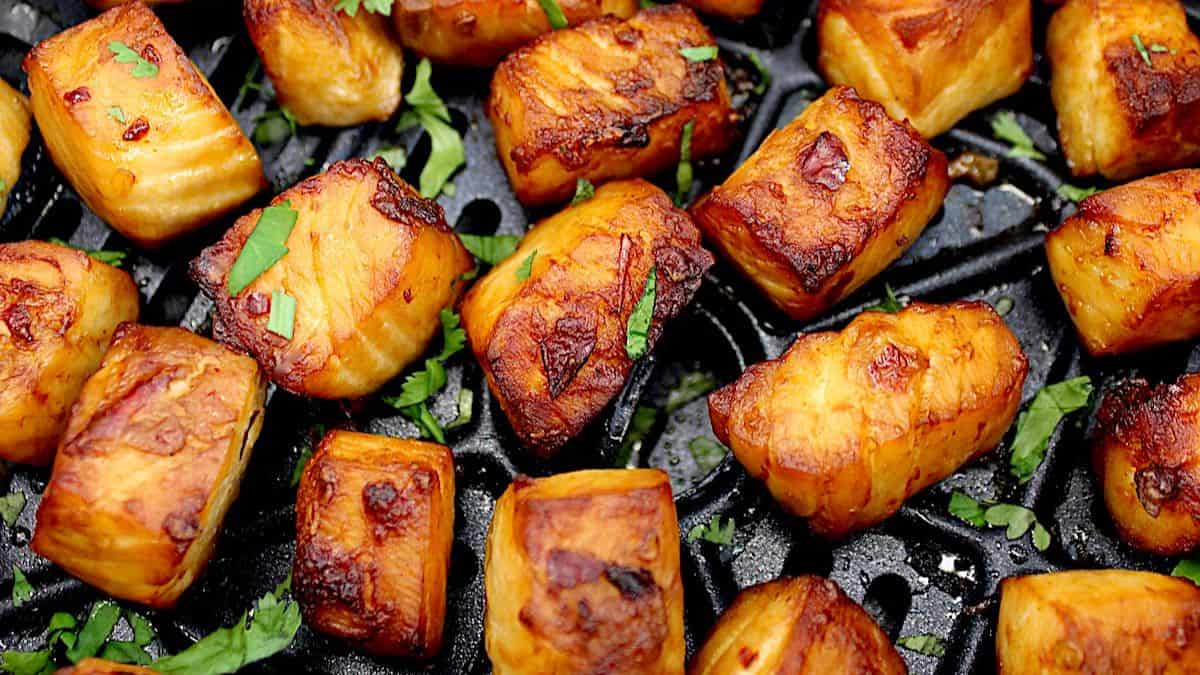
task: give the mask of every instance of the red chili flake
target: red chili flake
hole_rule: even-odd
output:
[[[142,117],[137,117],[128,127],[125,131],[122,137],[124,141],[136,141],[141,139],[147,134],[150,129],[148,122]]]
[[[66,102],[72,105],[88,101],[91,98],[90,91],[85,85],[64,94],[64,98]]]
[[[252,292],[246,297],[245,306],[248,313],[253,316],[260,316],[267,313],[270,309],[270,299],[267,294],[259,292]]]
[[[743,668],[749,668],[758,657],[758,653],[744,646],[740,646],[738,653],[738,657]]]
[[[142,58],[156,65],[159,65],[161,61],[160,56],[151,44],[147,44],[143,49],[141,53]]]
[[[844,146],[838,138],[829,132],[823,132],[802,154],[800,158],[802,175],[808,182],[816,184],[831,190],[836,190],[844,184],[850,165]]]

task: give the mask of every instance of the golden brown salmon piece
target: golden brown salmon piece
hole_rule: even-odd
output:
[[[688,668],[689,675],[829,675],[837,673],[869,673],[879,675],[905,675],[907,671],[903,661],[888,637],[865,610],[852,600],[831,580],[806,575],[798,577],[787,577],[746,589],[739,594],[731,607],[724,612]]]
[[[88,205],[100,217],[140,246],[156,246],[199,227],[236,208],[267,185],[257,152],[209,84],[148,7],[131,2],[68,29],[34,47],[22,64],[28,76],[33,112],[52,159]]]
[[[286,240],[287,254],[235,295],[230,295],[230,271],[264,212],[259,208],[240,218],[219,242],[204,250],[192,264],[192,277],[216,303],[220,339],[251,352],[275,383],[300,395],[321,398],[351,398],[369,395],[423,354],[433,336],[440,331],[439,311],[452,307],[462,290],[461,275],[473,269],[474,261],[445,221],[443,210],[399,179],[384,160],[345,160],[281,193],[271,203],[296,213],[296,222]],[[287,293],[296,303],[292,338],[267,330],[275,292]]]
[[[719,16],[727,19],[739,21],[751,18],[760,12],[766,0],[685,0],[685,3],[703,13]]]
[[[1059,139],[1072,173],[1080,177],[1098,173],[1116,182],[1164,170],[1191,166],[1200,161],[1200,40],[1190,31],[1183,5],[1176,0],[1070,0],[1052,16],[1047,37],[1047,53],[1052,69],[1051,94],[1058,116]]]
[[[170,608],[207,566],[225,515],[237,496],[242,476],[262,425],[266,383],[255,361],[185,330],[124,323],[118,329],[99,369],[86,383],[71,416],[40,506],[32,549],[108,595],[157,608]]]
[[[549,33],[506,58],[496,70],[487,107],[499,154],[518,198],[528,206],[567,201],[573,194],[579,177],[598,183],[610,179],[649,176],[679,163],[684,126],[692,122],[691,153],[694,159],[722,153],[738,136],[720,59],[692,61],[679,52],[681,48],[716,45],[715,39],[690,9],[675,4],[642,11],[626,22],[610,16],[575,28]]]
[[[1086,349],[1097,356],[1125,353],[1200,335],[1200,203],[1195,197],[1200,190],[1200,170],[1181,170],[1139,180],[1089,197],[1079,205],[1079,210],[1046,238],[1046,251],[1052,276]]]
[[[785,128],[772,133],[763,144],[726,182],[698,201],[690,211],[705,235],[777,306],[796,320],[816,317],[864,284],[898,258],[915,240],[938,211],[949,187],[946,158],[908,125],[891,119],[879,104],[862,99],[851,88],[835,87],[814,103]]]
[[[391,37],[387,18],[360,8],[353,17],[334,9],[337,0],[243,0],[243,16],[251,38],[275,89],[277,101],[303,125],[350,126],[374,120],[385,121],[395,112],[401,102],[402,48]]]
[[[396,30],[403,45],[436,62],[462,66],[492,67],[512,51],[553,29],[538,0],[395,0],[392,11]],[[591,20],[610,15],[624,19],[633,16],[638,10],[640,0],[556,0],[570,26],[577,26]]]
[[[1028,365],[1017,339],[990,306],[982,302],[958,302],[946,306],[914,304],[895,314],[865,311],[840,332],[803,334],[780,358],[752,366],[736,382],[709,395],[708,404],[714,432],[754,477],[764,481],[774,497],[790,512],[809,519],[814,531],[833,539],[880,522],[894,514],[908,498],[996,446],[1015,418]]]
[[[0,81],[0,217],[4,213],[8,196],[14,187],[20,175],[22,155],[30,139],[31,127],[31,116],[28,99],[1,79]]]
[[[11,462],[49,465],[67,423],[68,414],[87,378],[98,369],[115,329],[122,321],[134,321],[138,318],[139,293],[129,274],[91,258],[82,251],[37,241],[0,244],[0,457]]]
[[[996,639],[998,675],[1076,675],[1110,673],[1155,673],[1159,675],[1195,675],[1200,659],[1200,590],[1191,581],[1147,572],[1123,570],[1058,572],[1005,579],[1001,585],[1001,598]]]
[[[487,541],[485,567],[485,645],[496,675],[555,673],[622,673],[628,675],[682,675],[684,666],[683,593],[679,562],[679,532],[669,479],[663,471],[648,469],[583,470],[540,479],[519,476],[497,502]]]
[[[621,391],[633,363],[627,351],[627,327],[652,271],[655,279],[655,300],[645,348],[651,350],[666,323],[680,313],[699,286],[714,258],[700,246],[700,234],[687,216],[661,190],[642,180],[611,183],[600,187],[592,198],[552,216],[530,230],[515,253],[494,268],[470,290],[462,306],[463,323],[471,346],[486,375],[489,386],[520,440],[538,455],[550,456],[577,434]]]
[[[441,647],[446,603],[446,582],[454,529],[455,479],[452,453],[447,447],[431,443],[336,430],[326,435],[304,469],[297,495],[297,544],[293,575],[296,596],[301,605],[307,625],[376,655],[433,658]]]
[[[57,670],[55,675],[155,675],[159,672],[147,667],[117,663],[96,658],[85,658],[75,665]]]
[[[882,103],[892,117],[907,120],[926,137],[938,136],[972,112],[1017,92],[1034,69],[1031,0],[822,0],[818,16],[819,67],[830,83],[854,86],[865,98]]]

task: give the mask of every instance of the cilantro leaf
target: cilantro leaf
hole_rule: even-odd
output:
[[[716,388],[717,383],[714,377],[706,373],[695,371],[684,374],[677,383],[668,393],[668,397],[665,406],[665,411],[669,415],[691,402],[704,396],[711,391]]]
[[[99,654],[99,658],[117,663],[141,665],[149,665],[153,659],[146,651],[131,641],[110,640],[104,644]]]
[[[564,28],[568,26],[568,22],[561,8],[556,0],[538,0],[539,4],[544,12],[552,28],[556,30]]]
[[[16,675],[52,675],[56,669],[49,648],[31,652],[5,651],[0,655],[0,672],[10,673]]]
[[[279,204],[267,207],[262,210],[254,229],[246,240],[238,256],[230,270],[227,283],[230,296],[235,296],[288,253],[286,242],[298,220],[298,212],[292,208],[289,200]]]
[[[1011,540],[1017,539],[1033,529],[1032,542],[1039,551],[1045,551],[1051,543],[1050,534],[1037,519],[1033,511],[1020,505],[1000,503],[993,503],[986,506],[957,490],[952,493],[949,510],[951,514],[978,528],[986,526],[1006,528],[1006,537]]]
[[[259,600],[251,613],[245,614],[231,626],[214,631],[178,654],[154,661],[153,669],[163,673],[177,673],[183,675],[219,675],[236,672],[244,666],[268,657],[286,648],[292,641],[301,624],[300,608],[293,600],[282,601],[273,593],[268,593]]]
[[[1006,527],[1006,536],[1009,540],[1020,538],[1031,528],[1036,521],[1036,517],[1032,511],[1021,506],[1010,504],[997,504],[989,507],[985,512],[984,516],[987,524],[993,527]]]
[[[949,507],[949,513],[978,528],[985,526],[985,510],[979,502],[956,489],[951,496]]]
[[[392,397],[383,397],[386,403],[397,408],[402,408],[416,405],[425,401],[429,398],[446,384],[446,375],[443,365],[436,359],[425,359],[425,369],[409,374],[403,383],[400,395]]]
[[[24,573],[14,564],[12,567],[13,575],[13,582],[11,596],[13,607],[19,607],[29,600],[33,598],[33,587],[28,581]]]
[[[369,158],[372,160],[379,158],[383,159],[390,166],[394,172],[399,172],[406,166],[407,160],[407,155],[406,151],[403,147],[389,146],[378,150]]]
[[[142,647],[146,647],[153,640],[156,634],[152,624],[144,617],[136,612],[126,611],[126,618],[132,629],[134,634],[133,644]]]
[[[417,67],[413,86],[405,98],[410,107],[401,117],[398,126],[398,132],[414,126],[421,126],[431,139],[431,153],[420,175],[420,193],[426,198],[432,199],[441,194],[449,179],[466,161],[465,151],[462,138],[450,123],[451,119],[449,111],[430,83],[432,66],[428,58],[423,58]]]
[[[1172,576],[1185,578],[1200,586],[1200,558],[1192,558],[1190,559],[1184,559],[1178,562],[1171,572]]]
[[[401,408],[400,412],[416,424],[420,433],[423,438],[432,438],[440,443],[445,443],[444,431],[439,422],[429,409],[427,403],[422,402],[413,406]]]
[[[341,11],[351,17],[355,17],[360,7],[368,12],[386,16],[390,16],[392,11],[393,0],[339,0],[334,6],[334,11]]]
[[[268,110],[254,119],[255,125],[252,135],[255,142],[261,145],[272,145],[297,134],[298,124],[293,114],[285,106],[277,109]]]
[[[535,248],[518,268],[515,273],[517,279],[521,281],[527,280],[531,276],[533,262],[538,252]]]
[[[893,289],[887,284],[885,284],[885,297],[880,303],[867,307],[864,311],[877,311],[889,313],[895,313],[900,311],[905,308],[905,303],[898,299]]]
[[[692,543],[699,539],[720,545],[731,545],[734,539],[735,527],[735,519],[731,516],[723,526],[720,515],[713,515],[708,523],[704,523],[694,526],[687,535],[687,542]]]
[[[1061,420],[1067,415],[1088,405],[1093,388],[1089,377],[1083,376],[1044,387],[1035,397],[1027,410],[1021,413],[1017,420],[1010,461],[1010,471],[1022,484],[1029,481],[1043,461],[1050,439]]]
[[[944,640],[936,635],[928,634],[920,634],[922,635],[902,636],[897,641],[897,645],[903,648],[922,654],[939,658],[944,656],[946,652],[946,645]]]
[[[298,486],[304,470],[309,460],[313,457],[314,451],[312,447],[305,445],[301,450],[295,462],[290,480],[290,486],[294,487]]]
[[[1147,66],[1153,67],[1153,62],[1138,33],[1132,33],[1131,39],[1140,56]]]
[[[446,384],[446,375],[443,363],[466,346],[466,333],[461,327],[461,317],[451,309],[444,309],[438,314],[442,324],[443,348],[436,357],[425,360],[425,368],[406,377],[399,395],[381,398],[385,403],[397,409],[416,424],[423,437],[431,437],[441,443],[445,442],[443,429],[437,419],[428,408],[427,401]]]
[[[634,453],[640,450],[645,439],[656,425],[658,418],[658,410],[650,406],[639,405],[635,409],[626,437],[614,458],[614,467],[633,468],[636,464]]]
[[[993,135],[1000,140],[1010,143],[1011,147],[1008,153],[1008,157],[1024,157],[1039,160],[1045,160],[1046,156],[1037,149],[1033,141],[1018,121],[1014,113],[1010,111],[1003,111],[993,116],[991,120]]]
[[[1101,189],[1093,187],[1083,188],[1066,183],[1064,183],[1056,189],[1057,194],[1063,198],[1071,201],[1077,203],[1090,196],[1099,193]]]
[[[458,428],[470,423],[473,416],[473,410],[474,394],[472,390],[464,388],[459,391],[457,406],[457,417],[445,426],[446,430]]]
[[[466,342],[466,333],[461,327],[461,317],[453,310],[444,307],[439,313],[439,319],[442,326],[443,348],[436,358],[439,361],[444,362],[465,348]]]
[[[652,266],[647,276],[643,292],[628,319],[626,329],[626,352],[628,357],[635,361],[644,356],[648,349],[648,339],[652,322],[656,297],[656,267]]]
[[[1006,296],[1002,296],[993,303],[993,309],[999,316],[1003,317],[1009,314],[1015,306],[1014,300],[1010,297]]]
[[[56,237],[51,237],[47,241],[51,243],[79,250],[83,252],[93,259],[103,263],[111,265],[119,268],[127,256],[126,252],[95,249],[88,249],[75,246],[64,240]]]
[[[459,238],[470,253],[480,261],[493,266],[510,256],[516,249],[521,238],[516,235],[481,235],[459,234]]]
[[[676,173],[677,191],[675,201],[677,206],[681,206],[685,203],[686,199],[692,188],[694,173],[691,161],[691,147],[694,128],[694,121],[689,120],[683,127],[681,136],[680,155],[680,161]]]
[[[753,90],[754,95],[763,95],[772,83],[772,76],[771,72],[765,63],[760,53],[756,51],[751,51],[746,54],[759,73],[759,81]]]
[[[77,663],[83,659],[97,654],[110,635],[120,616],[121,610],[113,601],[102,601],[93,604],[83,626],[79,630],[73,643],[67,651],[67,658],[73,663]]]
[[[720,443],[707,437],[698,437],[691,440],[688,444],[688,448],[701,472],[707,473],[716,468],[728,453],[728,449]]]
[[[595,187],[590,181],[584,178],[578,178],[576,182],[576,188],[574,196],[571,202],[571,206],[575,206],[593,197],[595,193]]]
[[[688,47],[679,49],[679,53],[691,62],[702,62],[716,59],[718,54],[718,49],[716,45]]]
[[[153,78],[159,73],[159,66],[145,59],[125,43],[120,41],[113,41],[108,43],[108,48],[115,56],[115,62],[123,64],[135,64],[131,72],[133,77],[140,79]]]
[[[6,527],[12,527],[16,522],[23,510],[27,502],[26,496],[20,492],[13,492],[0,498],[0,518]]]

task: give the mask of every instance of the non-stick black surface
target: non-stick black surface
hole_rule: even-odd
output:
[[[1050,161],[1004,159],[1000,180],[986,189],[954,184],[941,213],[902,259],[822,320],[798,325],[775,311],[730,267],[718,263],[686,313],[670,325],[655,353],[638,364],[623,394],[553,463],[538,462],[520,448],[469,354],[457,356],[434,410],[444,420],[453,418],[460,387],[476,392],[473,422],[448,434],[456,458],[458,491],[445,646],[438,660],[424,666],[369,657],[302,627],[292,647],[249,671],[265,673],[489,673],[482,637],[484,540],[495,500],[517,473],[544,475],[573,468],[611,466],[638,404],[661,406],[680,376],[697,370],[729,383],[749,364],[781,353],[800,331],[838,328],[882,296],[885,281],[903,295],[934,302],[981,297],[1002,309],[1030,359],[1025,402],[1042,386],[1083,372],[1103,387],[1130,373],[1160,380],[1200,368],[1200,351],[1188,343],[1127,359],[1092,360],[1083,354],[1044,264],[1043,236],[1075,208],[1054,191],[1068,172],[1055,144],[1046,63],[1039,55],[1037,71],[1017,96],[976,114],[934,142],[952,157],[966,149],[1002,157],[1007,147],[992,140],[987,119],[998,109],[1016,110]],[[831,577],[875,616],[890,636],[936,633],[951,645],[942,659],[901,650],[913,673],[986,673],[995,671],[993,643],[999,581],[1006,576],[1068,568],[1119,567],[1168,571],[1174,561],[1136,553],[1119,541],[1099,499],[1088,463],[1085,422],[1068,422],[1053,438],[1047,461],[1030,483],[1020,487],[1007,473],[1003,449],[919,495],[886,523],[832,545],[812,535],[803,521],[787,516],[731,457],[708,475],[700,474],[686,444],[695,437],[712,435],[702,397],[659,421],[634,455],[639,465],[660,467],[672,475],[682,532],[718,513],[736,519],[735,546],[682,542],[689,654],[741,588],[786,574],[813,573]],[[291,471],[318,424],[413,437],[417,428],[376,399],[341,404],[307,401],[276,390],[270,402],[265,428],[210,567],[172,613],[150,613],[160,638],[153,648],[175,652],[216,627],[229,624],[288,574],[295,536]],[[186,277],[186,262],[230,224],[217,223],[197,236],[156,253],[139,252],[86,209],[53,165],[36,133],[0,228],[0,241],[60,237],[79,245],[124,250],[143,297],[143,322],[210,332],[210,304]],[[777,0],[753,23],[740,26],[712,22],[745,115],[745,142],[737,153],[701,167],[700,184],[717,183],[775,127],[789,122],[824,86],[815,72],[814,2]],[[508,188],[482,107],[491,73],[435,68],[434,86],[446,99],[465,138],[469,163],[440,202],[460,231],[518,233],[542,214],[524,212]],[[9,488],[30,496],[16,528],[0,535],[0,579],[18,564],[36,589],[34,600],[16,610],[0,582],[0,649],[40,647],[46,622],[54,611],[82,612],[99,594],[30,552],[28,544],[47,470],[13,469]],[[190,5],[162,8],[159,15],[247,130],[274,104],[269,92],[240,91],[248,73],[264,83],[235,1],[194,0]],[[374,124],[348,130],[304,129],[296,136],[259,150],[276,193],[338,159],[371,154],[382,146],[405,145],[412,152],[404,176],[414,183],[429,146],[416,130],[396,136],[393,124]],[[92,15],[78,0],[0,0],[0,76],[25,88],[19,61],[33,44]],[[947,513],[948,494],[957,487],[974,496],[1025,504],[1054,535],[1050,550],[1040,553],[1025,539],[1009,542],[1001,530],[978,531]],[[774,79],[764,96],[754,95],[755,71],[745,54],[760,52]],[[1049,10],[1035,1],[1039,51]],[[1188,9],[1195,25],[1200,2],[1191,1]]]

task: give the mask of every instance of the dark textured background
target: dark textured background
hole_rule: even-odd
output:
[[[449,386],[435,399],[442,420],[453,418],[460,387],[476,391],[474,420],[447,436],[457,462],[457,521],[448,599],[446,646],[438,660],[425,666],[366,657],[304,628],[288,651],[249,670],[264,673],[485,673],[490,670],[482,640],[484,538],[495,500],[517,472],[543,475],[572,468],[609,466],[638,402],[660,404],[683,373],[700,370],[727,384],[748,364],[780,354],[800,330],[837,328],[880,298],[885,281],[902,294],[937,303],[967,297],[1013,305],[1006,317],[1031,360],[1025,402],[1043,385],[1085,372],[1105,387],[1131,373],[1164,380],[1200,367],[1200,352],[1187,343],[1129,359],[1092,360],[1082,354],[1045,266],[1042,237],[1074,208],[1053,192],[1067,172],[1055,145],[1046,65],[1039,55],[1038,70],[1018,95],[973,116],[934,143],[953,156],[966,148],[1002,156],[1007,147],[991,140],[987,119],[997,109],[1017,110],[1050,161],[1004,160],[1000,182],[985,190],[954,184],[940,215],[902,259],[823,320],[799,325],[778,314],[726,265],[718,263],[684,316],[669,325],[656,353],[638,364],[623,395],[553,465],[537,462],[521,450],[484,384],[479,368],[465,352],[451,361]],[[1056,434],[1046,462],[1031,483],[1020,487],[1007,475],[1007,455],[1000,452],[972,465],[919,496],[888,522],[832,546],[813,536],[802,521],[789,517],[729,458],[709,475],[700,475],[686,444],[696,436],[712,436],[702,398],[660,421],[637,455],[640,465],[662,467],[672,475],[682,532],[718,513],[737,519],[735,546],[682,542],[689,654],[740,589],[785,574],[812,573],[830,576],[875,616],[892,637],[929,632],[948,638],[951,648],[942,660],[901,650],[914,673],[984,673],[994,671],[993,638],[999,580],[1007,576],[1055,569],[1117,566],[1168,571],[1175,561],[1136,554],[1117,540],[1088,468],[1085,423],[1073,419]],[[414,437],[416,428],[375,399],[347,405],[310,402],[276,391],[237,503],[229,516],[213,564],[172,613],[149,613],[160,637],[154,650],[177,651],[208,631],[231,622],[287,574],[293,547],[293,466],[316,423]],[[36,133],[0,228],[2,241],[58,236],[80,245],[131,251],[127,264],[143,294],[145,323],[183,326],[208,334],[211,305],[186,277],[185,262],[226,228],[227,221],[155,254],[140,254],[86,209],[50,162]],[[700,166],[699,184],[712,185],[755,148],[769,130],[789,122],[824,85],[812,70],[816,48],[811,22],[816,2],[773,0],[760,20],[744,27],[714,24],[746,118],[746,142],[734,155]],[[7,486],[31,497],[17,525],[0,543],[0,648],[36,648],[53,611],[80,611],[99,596],[30,552],[27,544],[48,472],[18,469]],[[482,108],[489,74],[435,68],[434,86],[447,100],[467,145],[468,166],[455,177],[456,194],[439,200],[461,231],[519,233],[542,213],[525,213],[508,189]],[[189,6],[161,8],[159,15],[248,131],[273,102],[269,93],[237,94],[255,59],[236,1],[194,0]],[[275,192],[339,159],[368,155],[384,145],[403,144],[413,150],[404,177],[414,183],[429,146],[416,130],[397,136],[391,123],[345,130],[312,129],[260,151]],[[91,15],[77,0],[0,0],[0,76],[25,88],[19,61],[31,45]],[[1033,507],[1054,539],[1045,554],[1034,551],[1028,537],[1009,543],[1001,530],[977,531],[947,514],[948,495],[952,489]],[[7,572],[14,563],[26,571],[37,592],[32,602],[15,610],[9,600]],[[750,94],[754,76],[744,54],[760,50],[775,79],[763,97]],[[1038,47],[1043,44],[1047,10],[1037,1]]]

